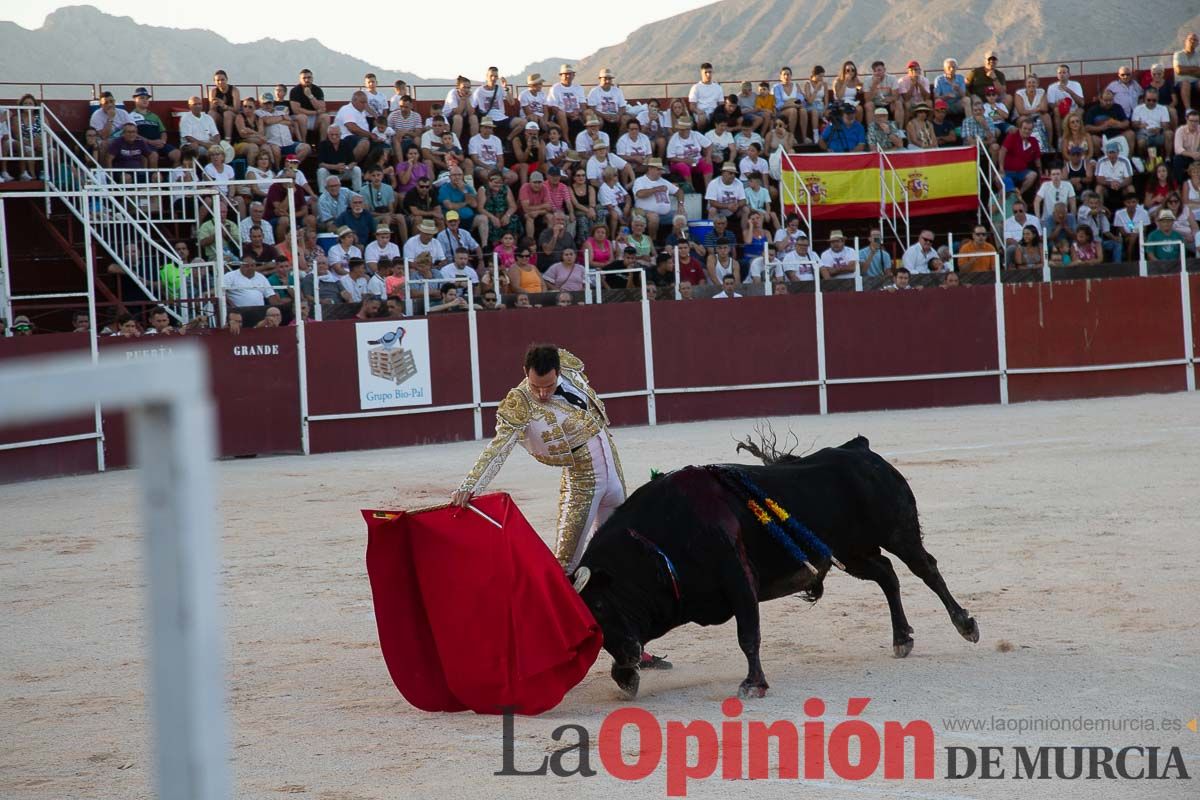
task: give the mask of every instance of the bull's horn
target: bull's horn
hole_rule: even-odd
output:
[[[590,568],[585,567],[579,567],[574,574],[573,587],[577,593],[581,593],[589,581],[591,574]]]

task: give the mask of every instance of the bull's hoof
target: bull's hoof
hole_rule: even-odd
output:
[[[636,699],[639,690],[640,682],[640,676],[637,668],[619,668],[614,666],[611,674],[621,693],[623,699],[628,700]]]
[[[978,643],[980,636],[978,626],[974,618],[968,616],[962,624],[956,623],[956,627],[963,638],[972,643]]]
[[[739,684],[738,695],[739,699],[764,698],[769,687],[765,681],[757,682],[753,682],[748,679]]]
[[[904,641],[893,644],[894,658],[905,658],[910,654],[913,648],[914,643],[913,638],[909,637]]]

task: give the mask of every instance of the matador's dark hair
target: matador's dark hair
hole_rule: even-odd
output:
[[[553,344],[541,343],[536,343],[529,346],[525,354],[524,367],[526,372],[532,369],[537,375],[546,375],[552,370],[559,371],[561,366],[557,346]]]

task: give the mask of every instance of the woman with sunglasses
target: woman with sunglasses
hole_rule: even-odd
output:
[[[531,261],[531,249],[525,245],[517,248],[514,265],[508,269],[509,282],[514,291],[527,293],[536,293],[548,291],[541,273]]]
[[[833,83],[833,94],[837,101],[854,107],[856,120],[863,123],[863,114],[861,102],[863,88],[863,84],[858,74],[857,68],[853,61],[846,61],[842,66],[839,76]]]

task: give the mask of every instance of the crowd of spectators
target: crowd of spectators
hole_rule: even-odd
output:
[[[931,76],[913,59],[898,78],[879,60],[860,76],[856,63],[846,60],[831,81],[820,65],[800,82],[783,66],[777,82],[744,82],[728,93],[707,61],[685,97],[631,104],[607,67],[585,91],[572,64],[563,64],[553,82],[532,73],[518,92],[492,67],[478,86],[463,75],[425,117],[402,80],[386,95],[372,74],[334,113],[310,70],[301,70],[295,85],[247,97],[219,70],[206,97],[190,97],[175,145],[142,87],[133,93],[132,111],[104,92],[82,145],[106,168],[160,169],[173,180],[187,180],[196,168],[221,188],[219,212],[177,245],[181,258],[160,269],[164,301],[192,258],[215,260],[220,239],[229,307],[253,308],[256,322],[272,307],[294,318],[295,292],[286,286],[292,254],[287,182],[295,182],[296,253],[305,270],[301,299],[306,305],[352,303],[381,316],[402,313],[408,297],[429,314],[463,309],[462,280],[471,281],[479,308],[526,307],[548,292],[554,305],[583,290],[588,270],[599,271],[602,288],[637,288],[643,279],[654,297],[675,290],[675,248],[686,297],[709,285],[719,298],[738,297],[738,285],[884,276],[890,289],[906,289],[913,274],[990,271],[997,253],[1009,267],[1082,265],[1132,257],[1139,227],[1147,229],[1148,257],[1177,258],[1167,240],[1200,247],[1200,55],[1196,33],[1187,33],[1170,67],[1156,64],[1140,75],[1123,65],[1114,80],[1089,97],[1063,64],[1047,87],[1032,73],[1014,93],[994,51],[965,71],[951,57]],[[872,229],[857,252],[836,228],[820,248],[796,217],[778,214],[779,148],[840,152],[975,145],[986,147],[1014,201],[999,241],[981,224],[951,253],[924,230],[906,251]],[[702,220],[688,219],[687,208],[698,199]]]

